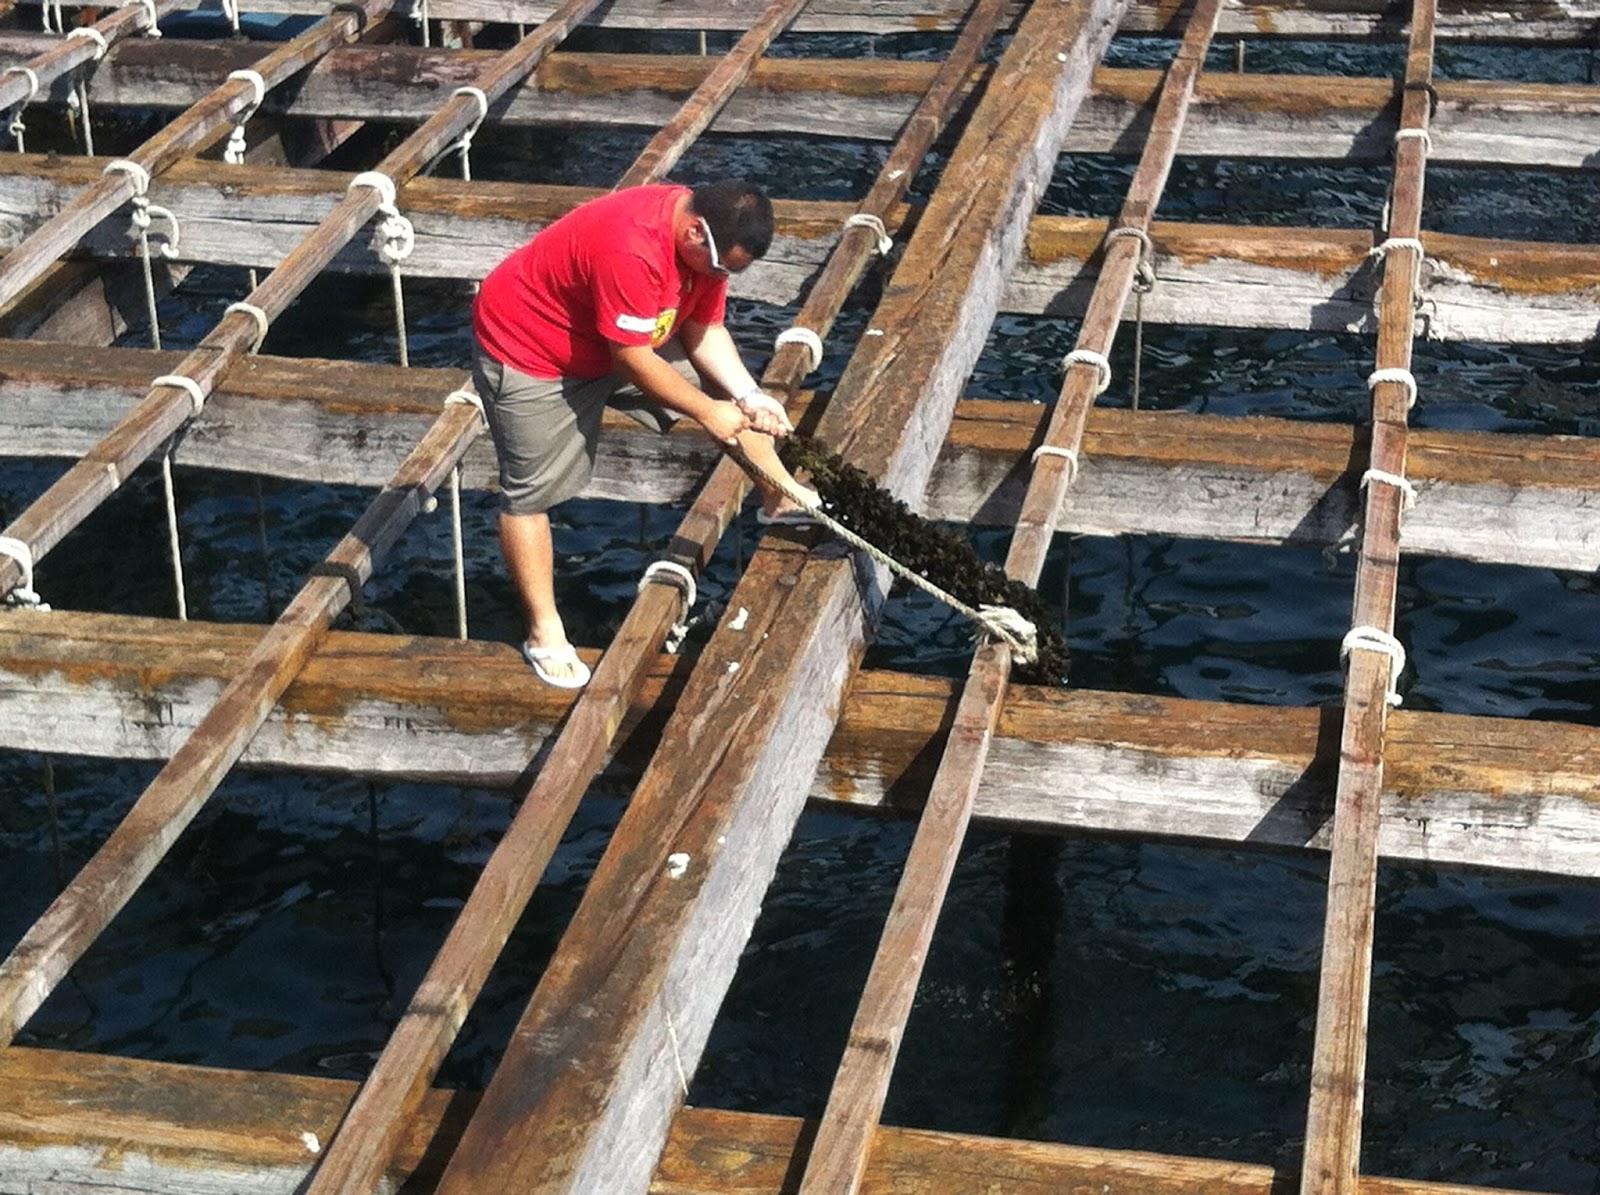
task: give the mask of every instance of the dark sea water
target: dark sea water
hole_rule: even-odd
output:
[[[1322,857],[1070,835],[1045,852],[978,826],[963,851],[889,1097],[890,1123],[1295,1165],[1304,1113],[1326,874]],[[144,888],[31,1023],[26,1042],[150,1058],[358,1078],[364,1075],[507,822],[503,794],[441,786],[240,772],[229,779]],[[1364,1163],[1369,1172],[1580,1194],[1600,1189],[1600,885],[1511,874],[1387,865],[1380,872]],[[1326,566],[1319,552],[1140,537],[1059,537],[1042,583],[1074,650],[1077,685],[1291,707],[1339,700],[1338,643],[1348,625],[1352,565]],[[805,1115],[819,1112],[912,834],[909,824],[818,812],[801,819],[692,1086],[695,1103]],[[1402,565],[1399,628],[1417,672],[1407,708],[1600,723],[1600,621],[1594,577],[1412,558]],[[199,619],[256,622],[278,607],[362,509],[368,495],[350,488],[264,483],[271,559],[259,557],[253,491],[244,477],[190,472],[179,474],[191,610]],[[1372,342],[1359,336],[1149,328],[1144,406],[1349,422],[1363,417]],[[0,949],[8,949],[107,834],[156,769],[124,762],[0,753]],[[1594,435],[1600,428],[1600,358],[1584,348],[1418,344],[1421,426]],[[481,1087],[620,816],[626,788],[602,779],[583,806],[447,1064],[442,1082]],[[1370,228],[1383,199],[1383,166],[1180,161],[1162,212],[1192,219]],[[147,469],[41,564],[40,587],[61,608],[170,615],[158,478]],[[583,500],[559,512],[560,598],[577,642],[603,645],[679,511]],[[1428,228],[1600,242],[1593,175],[1442,169],[1430,173]],[[695,148],[678,173],[690,181],[738,171],[760,175],[778,195],[846,199],[865,190],[884,147],[783,138],[714,138]],[[334,279],[316,285],[272,334],[271,353],[391,361],[394,347],[384,284]],[[419,521],[368,588],[367,628],[450,634],[449,529],[443,514]],[[547,134],[482,136],[478,176],[605,185],[623,169],[646,135]],[[1050,400],[1073,321],[1002,316],[971,385],[976,396]],[[970,655],[966,628],[918,597],[895,597],[867,665],[960,676]],[[494,545],[492,499],[476,493],[465,502],[473,636],[512,642],[521,630]],[[463,290],[412,287],[412,354],[418,365],[464,365],[469,346]],[[1443,49],[1441,75],[1581,81],[1583,53]],[[244,289],[241,272],[203,267],[161,311],[168,346],[192,343]],[[1392,48],[1251,44],[1251,69],[1390,74],[1400,59]],[[1130,172],[1125,161],[1064,158],[1044,204],[1049,211],[1111,212]],[[937,56],[939,39],[787,38],[779,52]],[[0,515],[10,518],[62,471],[61,463],[9,461],[0,476]],[[754,364],[793,311],[736,302],[730,321]],[[725,542],[702,593],[721,601],[757,538],[748,518]],[[822,383],[835,381],[869,307],[859,304],[842,318]],[[1124,40],[1112,52],[1119,65],[1158,63],[1172,43]],[[974,542],[998,561],[1006,537],[986,530]],[[353,145],[338,164],[372,160],[371,138]],[[1027,897],[1007,907],[1014,871]]]

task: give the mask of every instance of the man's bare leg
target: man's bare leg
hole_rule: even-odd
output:
[[[548,514],[517,515],[502,511],[499,517],[499,537],[508,571],[523,608],[529,629],[527,642],[534,647],[550,649],[569,645],[556,604],[553,589],[553,549]],[[573,662],[550,661],[542,665],[555,679],[572,679],[580,674]]]
[[[772,437],[753,431],[747,431],[740,434],[740,444],[751,461],[764,472],[775,477],[794,480],[780,460]],[[798,505],[777,488],[756,480],[755,485],[760,493],[762,509],[769,516],[777,515],[790,510],[799,509]]]

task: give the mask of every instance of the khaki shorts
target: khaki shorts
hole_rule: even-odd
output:
[[[668,432],[679,417],[615,373],[594,379],[538,379],[502,364],[475,345],[473,382],[484,403],[487,424],[497,453],[502,510],[517,515],[542,513],[583,490],[592,476],[603,409],[609,405],[655,431]],[[660,355],[696,386],[701,384],[676,339],[661,348]]]

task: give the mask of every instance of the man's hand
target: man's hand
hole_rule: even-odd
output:
[[[737,404],[725,401],[711,401],[700,421],[705,430],[717,441],[730,445],[736,443],[739,434],[751,427],[751,422]]]
[[[793,430],[783,405],[779,400],[759,389],[754,389],[740,396],[735,400],[740,409],[746,414],[754,430],[773,437],[788,436]]]

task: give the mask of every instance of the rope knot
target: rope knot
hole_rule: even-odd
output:
[[[1019,662],[1026,664],[1034,663],[1038,657],[1037,626],[1013,608],[999,605],[980,605],[978,622],[984,629],[1003,641],[1008,645]]]
[[[697,596],[695,576],[689,568],[677,562],[669,560],[657,560],[647,566],[637,586],[638,591],[642,592],[650,583],[662,583],[676,588],[683,599],[682,615],[672,626],[665,644],[665,650],[675,654],[689,631],[689,613],[695,603]]]
[[[1361,649],[1375,651],[1390,657],[1390,676],[1386,700],[1388,706],[1397,707],[1403,703],[1397,688],[1399,679],[1405,669],[1406,655],[1404,647],[1395,636],[1375,626],[1358,626],[1351,629],[1343,639],[1340,649],[1340,663],[1347,661],[1352,650]]]
[[[39,612],[48,612],[50,608],[34,589],[34,557],[30,545],[22,539],[8,536],[0,536],[0,556],[8,557],[17,563],[22,574],[21,581],[5,595],[6,604],[29,608]]]

